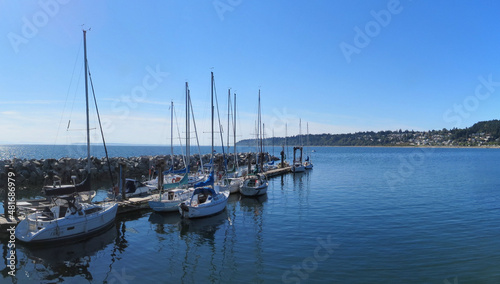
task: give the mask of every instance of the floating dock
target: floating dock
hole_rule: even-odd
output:
[[[271,170],[265,172],[266,177],[270,178],[273,177],[283,175],[289,173],[291,171],[291,167],[285,167],[283,168],[279,168]]]

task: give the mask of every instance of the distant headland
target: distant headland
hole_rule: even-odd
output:
[[[286,144],[290,146],[298,145],[311,146],[416,146],[451,147],[496,147],[500,146],[500,120],[480,121],[472,126],[464,129],[454,128],[449,130],[445,128],[441,130],[417,131],[411,130],[383,131],[375,132],[371,131],[342,134],[317,134],[290,136],[286,138]],[[264,139],[264,144],[279,146],[285,143],[285,137],[272,137]],[[252,146],[256,144],[255,139],[246,139],[238,142],[237,146]]]

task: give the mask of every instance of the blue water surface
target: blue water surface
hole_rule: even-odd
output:
[[[137,283],[146,281],[157,283],[500,283],[500,170],[497,166],[500,156],[499,149],[473,149],[318,147],[312,156],[314,170],[301,174],[291,174],[271,179],[267,195],[257,198],[246,198],[239,195],[231,195],[225,212],[209,218],[185,221],[176,214],[160,214],[144,211],[118,216],[115,226],[101,235],[81,243],[34,249],[16,243],[17,271],[15,280],[3,270],[2,283],[62,282],[81,283]],[[6,258],[7,242],[3,241],[2,248]]]

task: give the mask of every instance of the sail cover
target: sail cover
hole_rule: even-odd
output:
[[[201,188],[196,188],[194,192],[193,191],[193,196],[197,194],[203,193],[203,194],[207,195],[209,194],[214,195],[216,194],[213,188],[209,187],[199,187]]]
[[[188,183],[188,174],[186,173],[179,182],[173,183],[171,183],[163,184],[163,189],[166,190],[167,190],[180,187],[180,186],[187,185]]]
[[[189,167],[178,170],[174,170],[172,165],[172,167],[170,169],[163,172],[164,175],[171,174],[179,174],[188,173],[189,171]]]
[[[200,187],[213,186],[214,184],[214,172],[212,171],[206,180],[195,184],[194,186],[195,188]]]

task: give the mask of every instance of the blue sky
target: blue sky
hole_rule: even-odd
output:
[[[82,24],[91,29],[87,34],[88,59],[108,143],[165,144],[170,138],[169,103],[174,100],[178,123],[183,128],[184,118],[184,83],[189,81],[198,130],[203,144],[209,144],[210,114],[210,71],[214,72],[221,116],[225,118],[228,87],[238,95],[238,139],[251,138],[255,128],[258,89],[261,89],[263,118],[267,135],[285,136],[285,123],[291,136],[299,133],[299,117],[302,121],[302,134],[307,121],[310,133],[341,133],[403,129],[426,130],[470,126],[477,121],[498,119],[500,106],[500,23],[497,18],[500,5],[497,1],[325,1],[252,1],[244,0],[188,1],[111,1],[42,0],[38,1],[0,1],[1,66],[0,71],[0,143],[61,144],[84,142],[84,114]],[[94,129],[92,141],[99,140]],[[70,131],[65,131],[70,119]]]

